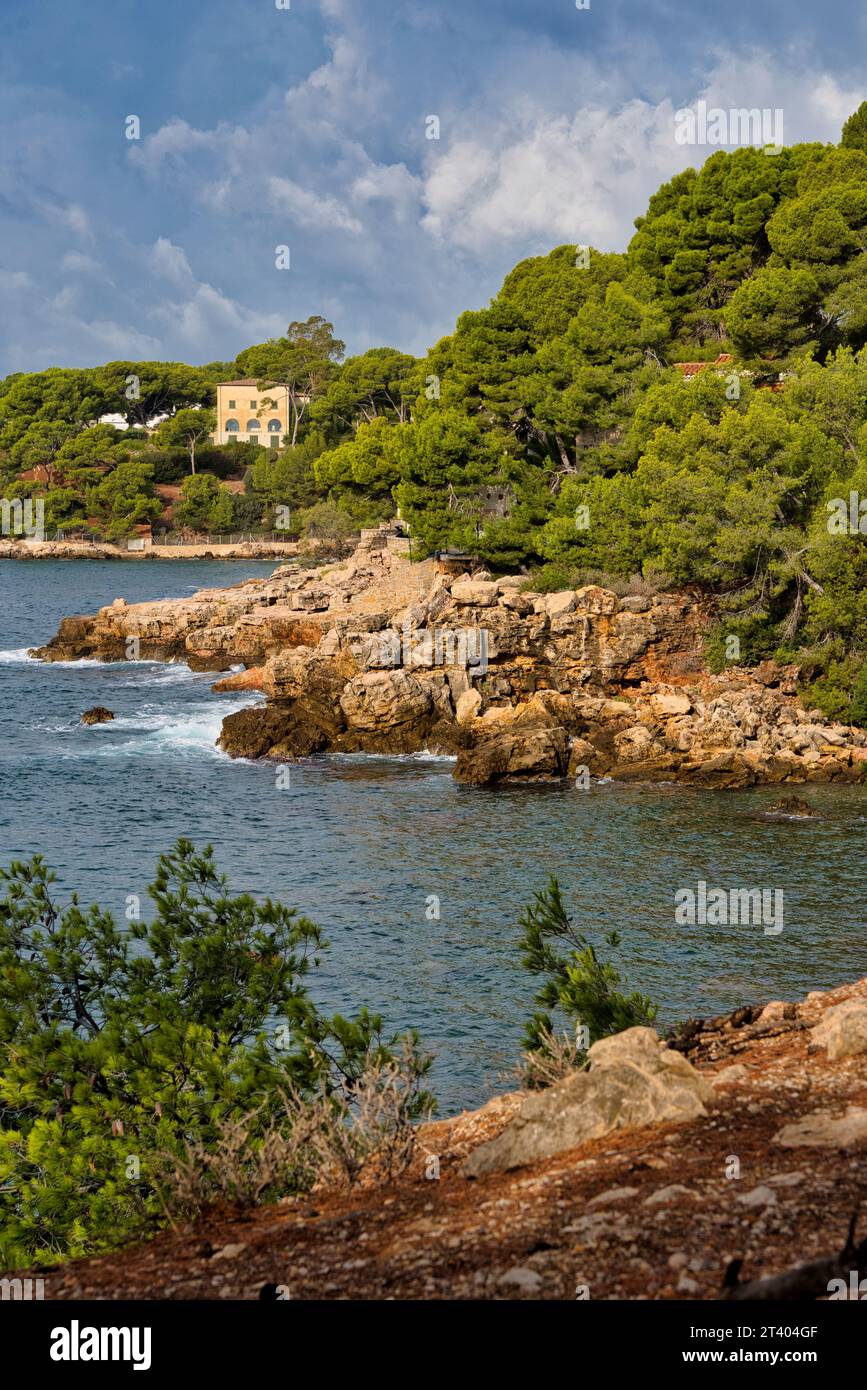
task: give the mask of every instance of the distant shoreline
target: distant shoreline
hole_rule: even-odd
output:
[[[189,559],[238,560],[290,560],[296,558],[300,548],[298,542],[247,542],[231,544],[210,543],[164,546],[153,546],[140,550],[131,550],[111,543],[65,542],[0,541],[0,560],[30,561],[63,559],[156,561]]]

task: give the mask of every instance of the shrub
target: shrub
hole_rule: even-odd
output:
[[[558,880],[552,876],[546,888],[536,894],[521,916],[523,964],[532,973],[544,978],[533,999],[537,1008],[525,1029],[524,1041],[527,1052],[538,1055],[524,1071],[531,1080],[544,1077],[552,1058],[563,1057],[562,1043],[553,1049],[554,1027],[549,1010],[556,1010],[572,1021],[576,1029],[576,1061],[597,1040],[631,1027],[651,1024],[658,1009],[644,994],[620,992],[621,975],[611,963],[599,960],[594,947],[575,928],[565,909]],[[604,943],[613,950],[620,945],[620,937],[614,932],[605,935]],[[571,948],[565,955],[558,948],[561,943]]]
[[[171,1150],[158,1155],[156,1186],[168,1216],[192,1216],[217,1200],[253,1205],[292,1192],[307,1191],[317,1183],[345,1187],[392,1182],[409,1168],[418,1151],[416,1118],[431,1107],[422,1097],[420,1060],[415,1045],[405,1040],[399,1055],[386,1059],[370,1054],[360,1074],[343,1087],[305,1096],[295,1086],[279,1094],[283,1112],[263,1130],[260,1121],[261,1106],[246,1116],[223,1118],[214,1142],[191,1141],[180,1154]]]
[[[244,1133],[251,1173],[287,1115],[282,1096],[292,1096],[299,1111],[308,1103],[357,1110],[371,1068],[386,1072],[398,1056],[410,1083],[404,1093],[404,1116],[415,1119],[431,1102],[420,1086],[429,1065],[414,1034],[384,1038],[381,1019],[362,1010],[356,1018],[326,1017],[312,1002],[304,981],[324,944],[317,926],[280,903],[230,895],[209,848],[198,854],[189,840],[160,857],[150,895],[156,908],[151,922],[133,921],[125,931],[100,907],[56,906],[51,895],[52,876],[40,857],[0,872],[0,1232],[0,1264],[50,1262],[112,1247],[166,1219],[166,1205],[159,1186],[170,1154],[181,1164],[213,1151],[218,1172],[226,1168],[219,1156]],[[309,1182],[310,1166],[289,1164],[261,1190],[295,1191]],[[209,1178],[204,1193],[220,1190]]]

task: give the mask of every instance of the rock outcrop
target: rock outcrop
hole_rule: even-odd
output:
[[[576,1072],[544,1091],[529,1096],[516,1116],[498,1137],[474,1150],[463,1167],[464,1176],[471,1177],[525,1166],[622,1129],[692,1120],[706,1114],[705,1103],[713,1098],[714,1090],[682,1054],[667,1047],[650,1027],[635,1027],[595,1043],[588,1051],[589,1070]]]
[[[95,706],[82,713],[80,722],[85,725],[91,725],[113,721],[115,717],[114,713],[106,707],[102,706]]]
[[[279,567],[270,578],[198,593],[187,599],[128,606],[121,598],[94,616],[65,618],[54,640],[34,653],[46,661],[96,657],[103,660],[153,659],[186,661],[193,669],[223,672],[239,664],[255,672],[248,687],[235,675],[221,689],[262,688],[268,703],[226,718],[220,743],[233,756],[287,758],[325,750],[388,753],[427,751],[455,755],[457,779],[482,786],[507,780],[609,777],[619,780],[665,780],[712,788],[744,788],[755,784],[860,781],[867,765],[867,734],[804,708],[797,696],[798,668],[769,662],[712,675],[703,661],[704,638],[715,617],[709,600],[686,593],[619,595],[594,585],[554,594],[524,593],[519,575],[495,579],[483,571],[450,578],[431,561],[413,565],[372,532],[348,560],[329,568]]]

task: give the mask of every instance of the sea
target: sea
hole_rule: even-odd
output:
[[[271,573],[273,563],[238,561],[0,561],[0,865],[40,853],[57,875],[57,898],[99,903],[122,920],[129,894],[146,898],[158,855],[182,836],[213,848],[234,889],[279,899],[320,923],[330,946],[309,984],[319,1004],[349,1014],[363,1005],[382,1014],[388,1029],[416,1028],[434,1057],[430,1081],[444,1116],[514,1086],[523,1028],[537,983],[521,964],[519,917],[534,895],[556,874],[577,929],[605,955],[604,936],[615,930],[621,938],[615,957],[627,988],[639,989],[658,1002],[660,1025],[773,999],[795,999],[867,973],[865,844],[867,788],[795,787],[822,814],[808,821],[762,819],[781,789],[728,792],[595,781],[588,787],[531,785],[481,789],[455,784],[450,760],[443,757],[319,756],[286,767],[229,759],[215,745],[224,715],[262,698],[250,693],[215,694],[213,673],[191,673],[184,664],[77,662],[45,665],[28,657],[28,648],[47,642],[65,615],[91,612],[121,596],[129,603],[182,595]],[[783,892],[782,931],[769,931],[753,920],[717,923],[678,920],[676,895],[699,885]],[[115,711],[113,723],[81,725],[81,712],[98,703]]]

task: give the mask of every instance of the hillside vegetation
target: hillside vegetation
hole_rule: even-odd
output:
[[[164,514],[159,485],[182,483],[173,524],[200,530],[271,529],[289,511],[292,528],[338,535],[401,510],[422,552],[453,546],[475,550],[493,569],[527,567],[540,588],[558,588],[589,578],[624,579],[639,572],[652,581],[705,587],[718,593],[722,623],[708,654],[717,665],[775,654],[801,663],[807,696],[830,715],[867,720],[865,556],[867,466],[867,102],[847,122],[839,145],[800,144],[771,155],[753,147],[713,154],[702,167],[682,172],[654,193],[625,254],[566,245],[516,265],[488,307],[461,314],[453,331],[419,360],[388,347],[347,358],[330,324],[318,317],[290,325],[284,338],[244,349],[234,363],[184,364],[115,362],[102,367],[12,375],[0,384],[0,485],[6,498],[44,496],[47,527],[73,532],[86,526],[115,537]],[[279,455],[246,443],[216,448],[205,441],[215,382],[233,374],[288,386],[293,429]],[[98,421],[109,412],[125,416],[128,432]],[[244,484],[230,493],[219,482],[230,477]]]

